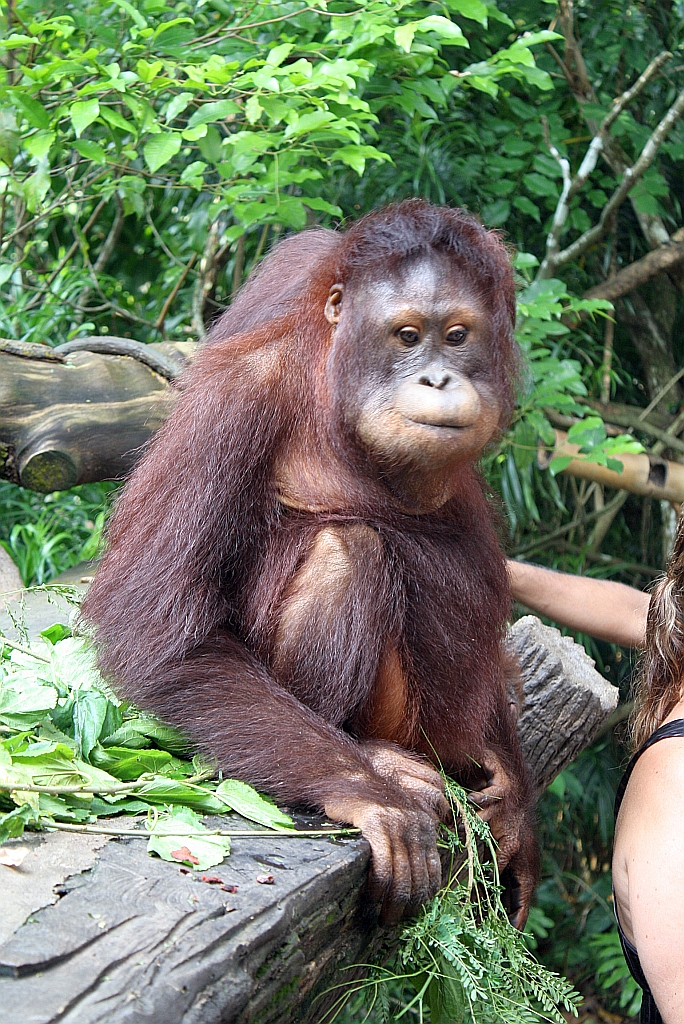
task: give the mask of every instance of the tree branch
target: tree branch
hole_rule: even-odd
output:
[[[603,208],[598,224],[587,230],[567,248],[545,259],[536,278],[541,279],[550,277],[563,266],[576,259],[604,237],[610,229],[612,219],[622,203],[644,174],[655,158],[660,147],[678,119],[684,112],[684,89],[654,130],[634,165],[625,169],[621,182]]]
[[[621,270],[612,278],[603,282],[584,293],[584,299],[599,298],[612,301],[625,295],[660,273],[678,265],[684,261],[684,227],[673,234],[670,242],[663,245]]]
[[[114,201],[117,208],[109,231],[101,248],[97,258],[91,269],[92,274],[97,275],[103,271],[112,255],[121,233],[125,216],[123,203],[118,194],[114,192]],[[86,307],[93,290],[91,287],[86,287],[78,298],[82,306]]]
[[[220,215],[210,224],[199,266],[199,271],[195,285],[192,306],[192,326],[197,339],[204,342],[207,333],[204,318],[204,310],[207,299],[215,283],[218,270],[216,255],[220,245],[220,236],[222,232],[222,216]]]
[[[155,325],[160,332],[163,331],[164,323],[170,307],[189,273],[194,265],[198,254],[194,252],[187,264],[183,269],[171,292],[165,301],[159,316]]]

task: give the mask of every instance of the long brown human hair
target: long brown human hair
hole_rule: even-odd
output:
[[[684,695],[684,522],[681,518],[666,575],[658,581],[651,597],[646,627],[646,650],[641,663],[636,683],[635,702],[630,729],[632,746],[636,749],[660,726]]]

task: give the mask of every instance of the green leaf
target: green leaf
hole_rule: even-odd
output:
[[[17,268],[14,263],[8,263],[0,265],[0,286],[4,285],[12,276]],[[2,652],[2,642],[0,637],[0,657]]]
[[[200,161],[194,161],[183,170],[180,177],[180,182],[189,184],[198,189],[201,189],[203,184],[203,173],[207,166],[206,162]]]
[[[606,432],[604,423],[601,417],[591,416],[578,423],[571,426],[568,432],[567,438],[570,443],[578,444],[581,449],[590,448],[606,440]]]
[[[96,766],[103,769],[121,781],[135,781],[145,773],[158,774],[172,762],[172,755],[166,751],[149,749],[139,750],[133,750],[126,747],[111,746],[103,747],[98,745],[93,748],[91,760]]]
[[[221,141],[221,137],[218,131],[214,125],[209,125],[206,137],[198,141],[198,147],[201,154],[208,163],[217,164],[221,162],[224,158],[224,152]]]
[[[154,80],[162,69],[163,65],[161,61],[155,61],[151,63],[141,59],[136,63],[136,70],[142,82],[148,84]]]
[[[197,871],[202,871],[221,863],[230,852],[231,846],[230,837],[211,835],[205,828],[196,814],[186,808],[172,807],[169,815],[160,817],[155,824],[154,831],[148,842],[148,853],[155,854],[172,863],[185,864]]]
[[[169,161],[179,152],[182,142],[180,134],[172,133],[160,133],[152,138],[144,147],[144,156],[150,171],[154,173]]]
[[[410,22],[396,28],[394,34],[394,39],[397,46],[406,52],[410,52],[411,46],[415,35],[417,22]]]
[[[52,678],[54,682],[65,694],[74,689],[86,689],[102,687],[103,682],[97,666],[97,658],[92,645],[83,637],[68,636],[57,642],[49,651]]]
[[[145,785],[136,794],[137,798],[155,805],[166,804],[181,804],[207,814],[215,814],[225,812],[225,803],[214,796],[212,792],[199,786],[191,787],[180,781],[169,778],[158,777]]]
[[[183,92],[173,97],[167,107],[165,114],[165,118],[167,122],[171,122],[181,113],[185,110],[193,98],[193,94],[188,92]]]
[[[71,106],[70,111],[70,116],[77,139],[87,127],[97,119],[100,113],[100,106],[97,99],[90,99],[92,100],[74,102]]]
[[[39,815],[38,811],[27,803],[5,814],[0,814],[0,844],[5,843],[7,840],[20,837],[23,833],[26,826],[30,824],[38,825],[39,821]]]
[[[32,212],[39,210],[50,188],[50,179],[47,161],[41,161],[35,173],[28,178],[23,184],[23,192],[26,200],[27,208]]]
[[[196,141],[206,136],[208,130],[206,124],[201,124],[192,128],[188,128],[182,131],[182,138],[187,141]]]
[[[391,162],[391,157],[372,146],[364,145],[350,145],[339,148],[330,155],[330,160],[339,160],[343,163],[351,167],[360,176],[364,174],[366,159],[375,159],[381,161],[387,161]]]
[[[267,66],[274,67],[279,67],[282,63],[290,54],[294,47],[292,43],[284,43],[270,49],[266,58]]]
[[[56,623],[41,631],[39,635],[53,645],[64,639],[71,637],[72,634],[70,628],[60,623]]]
[[[539,260],[534,254],[526,252],[518,251],[515,255],[512,262],[516,269],[522,269],[533,268],[539,265]]]
[[[136,127],[126,120],[118,111],[106,106],[101,106],[100,111],[100,117],[113,127],[116,127],[127,132],[134,132]]]
[[[313,132],[337,120],[334,114],[329,111],[321,110],[316,110],[299,116],[288,125],[284,133],[285,138],[295,137],[309,132]]]
[[[291,817],[282,811],[272,802],[245,783],[234,779],[222,781],[216,790],[216,796],[241,816],[275,830],[281,830],[294,827],[294,823]]]
[[[447,7],[456,14],[461,16],[478,22],[486,28],[488,23],[488,8],[479,0],[447,0]]]
[[[470,47],[468,42],[459,26],[442,15],[431,15],[418,21],[408,23],[395,28],[394,37],[397,46],[406,52],[410,52],[414,37],[417,32],[435,32],[440,39],[451,45]]]
[[[220,100],[220,101],[204,103],[199,109],[195,111],[189,119],[187,127],[192,128],[198,125],[207,124],[211,122],[222,121],[229,117],[240,113],[240,107],[234,102],[230,100]]]
[[[532,217],[538,224],[540,221],[540,213],[538,205],[533,202],[528,197],[522,196],[515,196],[512,201],[514,207],[515,207],[523,213]]]
[[[74,731],[74,737],[79,745],[81,756],[87,761],[91,751],[98,741],[106,717],[108,700],[103,694],[94,689],[76,691],[73,695],[72,702],[72,716]]]
[[[50,124],[50,115],[39,101],[25,93],[15,90],[12,95],[12,100],[20,106],[29,124],[34,127],[40,129],[47,129]]]
[[[569,466],[572,461],[572,457],[566,456],[556,456],[551,461],[548,468],[550,473],[554,476],[564,471]]]
[[[334,205],[323,199],[314,197],[302,196],[302,202],[310,209],[328,213],[333,216],[342,218],[343,214],[341,207]]]
[[[114,3],[121,9],[127,12],[136,25],[137,26],[142,29],[147,28],[147,23],[145,19],[133,5],[127,0],[114,0]]]
[[[45,713],[56,706],[58,695],[54,686],[47,685],[35,678],[34,674],[26,670],[21,670],[0,681],[0,719],[5,721],[15,715],[22,714],[38,713],[39,717],[44,717]]]
[[[25,140],[24,147],[32,156],[39,160],[47,157],[50,149],[55,140],[56,136],[55,132],[39,131],[34,135]]]
[[[74,147],[81,156],[96,163],[101,165],[106,163],[106,155],[104,149],[97,143],[87,140],[78,140],[74,143]]]
[[[482,218],[487,225],[494,227],[502,225],[507,220],[510,215],[511,207],[509,201],[501,199],[486,205],[482,209]]]
[[[257,122],[263,111],[263,108],[260,103],[258,94],[254,94],[250,96],[245,105],[245,114],[249,123],[254,124]]]

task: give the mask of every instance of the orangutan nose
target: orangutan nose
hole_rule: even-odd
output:
[[[446,371],[441,368],[428,368],[420,377],[418,381],[419,384],[438,389],[445,389],[452,381],[452,376]]]

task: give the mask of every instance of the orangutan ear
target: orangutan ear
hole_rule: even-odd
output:
[[[343,284],[335,283],[330,289],[324,310],[326,318],[331,324],[336,325],[339,321],[344,288]]]

